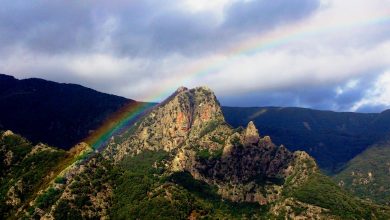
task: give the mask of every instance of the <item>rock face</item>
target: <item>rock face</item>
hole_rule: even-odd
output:
[[[245,131],[245,135],[243,137],[243,142],[245,146],[249,146],[258,143],[260,139],[258,130],[257,129],[252,121],[250,121]]]
[[[106,158],[112,158],[117,162],[128,155],[134,155],[144,150],[163,150],[171,153],[175,159],[167,163],[171,172],[189,172],[194,178],[218,187],[218,193],[224,198],[236,202],[256,202],[262,204],[266,204],[279,198],[284,180],[292,171],[292,164],[297,158],[283,146],[277,147],[268,136],[261,138],[258,131],[253,122],[249,122],[246,128],[241,131],[232,129],[225,121],[219,104],[214,94],[210,89],[203,87],[189,89],[181,87],[171,97],[157,107],[139,123],[134,133],[124,135],[120,138],[125,140],[121,142],[112,141],[107,149],[103,152]]]
[[[225,123],[220,106],[215,96],[210,89],[203,87],[188,90],[187,88],[181,87],[169,98],[158,106],[147,116],[140,122],[136,131],[132,136],[122,143],[120,143],[119,149],[115,143],[111,144],[106,151],[113,156],[115,160],[119,160],[129,153],[133,153],[144,149],[157,150],[162,149],[166,151],[171,151],[187,143],[192,140],[201,138],[202,134],[208,133],[208,129],[211,131],[213,127]]]
[[[295,156],[283,146],[277,147],[267,138],[261,138],[257,134],[257,129],[250,123],[247,128],[242,134],[234,133],[228,138],[228,142],[224,145],[222,155],[212,155],[205,158],[199,157],[195,151],[191,150],[182,150],[174,160],[172,166],[175,171],[186,171],[196,178],[218,187],[220,195],[224,198],[236,202],[257,202],[261,204],[266,204],[277,199],[280,193],[280,187],[283,183],[284,179],[289,173],[289,167]]]

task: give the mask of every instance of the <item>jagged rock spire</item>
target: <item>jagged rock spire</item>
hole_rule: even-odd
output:
[[[250,145],[257,144],[259,142],[260,138],[259,133],[257,129],[252,121],[251,120],[248,124],[246,130],[245,128],[244,141],[243,139],[244,145]]]

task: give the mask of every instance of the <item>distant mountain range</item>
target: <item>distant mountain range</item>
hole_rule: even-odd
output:
[[[41,142],[64,149],[68,149],[85,138],[94,130],[110,115],[126,104],[136,101],[117,96],[105,94],[79,85],[57,83],[39,79],[27,79],[19,80],[7,75],[0,75],[0,129],[4,130],[8,129],[24,136],[34,143]],[[257,107],[250,108],[238,107],[221,107],[227,122],[234,127],[245,126],[252,120],[262,135],[270,135],[276,144],[283,144],[290,150],[304,150],[316,159],[321,169],[330,174],[335,173],[342,169],[347,162],[372,145],[381,141],[390,131],[390,110],[379,113],[358,113],[323,111],[301,108]]]

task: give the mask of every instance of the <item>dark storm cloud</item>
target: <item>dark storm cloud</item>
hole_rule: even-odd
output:
[[[226,96],[221,99],[222,104],[229,106],[245,106],[249,107],[258,106],[280,106],[285,107],[294,106],[307,107],[324,110],[346,111],[350,111],[354,104],[363,99],[368,91],[373,88],[375,83],[378,78],[378,74],[368,74],[368,75],[355,79],[354,87],[348,87],[349,82],[347,81],[336,84],[330,84],[312,87],[308,86],[303,86],[300,88],[292,87],[281,90],[273,91],[256,91],[246,94],[241,94],[237,96]],[[365,105],[357,110],[359,112],[379,112],[387,107],[383,105],[377,105],[373,106],[369,105]],[[341,88],[343,91],[339,92]]]
[[[227,27],[232,27],[236,29],[262,30],[273,27],[278,24],[287,23],[291,21],[298,20],[306,17],[316,10],[320,6],[320,1],[306,0],[291,0],[287,1],[283,0],[274,0],[270,1],[266,0],[261,0],[257,1],[239,1],[233,4],[227,11],[227,17],[224,25]]]
[[[41,52],[54,53],[71,51],[75,49],[79,50],[84,50],[91,47],[91,40],[94,34],[92,21],[90,17],[88,6],[84,4],[75,4],[70,1],[58,2],[60,1],[2,1],[0,13],[0,42],[3,48],[12,48],[16,46],[26,47],[34,51]]]
[[[207,45],[212,46],[208,43],[215,39],[215,31],[212,25],[209,21],[211,18],[206,14],[198,14],[189,16],[189,15],[183,12],[179,12],[175,13],[165,13],[155,18],[151,26],[153,45],[158,48],[164,51],[179,51],[183,49],[187,51],[196,51],[200,48],[205,49]]]
[[[292,22],[308,15],[316,9],[319,3],[313,0],[294,0],[288,4],[284,1],[252,1],[245,3],[236,2],[226,9],[226,21],[219,25],[214,15],[206,12],[191,12],[177,6],[178,2],[173,0],[161,1],[117,1],[113,2],[99,1],[33,1],[7,0],[2,2],[2,6],[0,10],[0,43],[3,49],[19,46],[30,50],[49,54],[68,53],[89,53],[96,50],[102,42],[104,33],[111,39],[109,47],[104,49],[116,54],[128,56],[140,55],[145,57],[175,52],[188,53],[197,53],[206,52],[231,41],[241,34],[238,30],[233,36],[230,28],[242,29],[243,33],[249,29],[260,30],[282,23]],[[115,18],[117,27],[109,33],[105,33],[102,27],[109,18]]]
[[[288,91],[290,90],[266,91],[255,91],[251,93],[247,94],[241,94],[237,96],[226,96],[221,99],[221,104],[229,106],[244,106],[248,107],[265,106],[280,106],[284,107],[291,106],[311,107],[319,109],[329,109],[332,105],[333,99],[332,101],[331,97],[335,98],[335,93],[331,90],[327,89],[313,88],[308,88],[306,89]],[[324,98],[325,95],[329,98]]]

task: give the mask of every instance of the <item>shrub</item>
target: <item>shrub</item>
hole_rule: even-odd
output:
[[[371,215],[370,209],[361,201],[355,198],[351,195],[337,186],[330,178],[320,174],[315,173],[310,176],[307,182],[292,192],[292,196],[303,202],[329,209],[331,213],[341,217],[344,219],[369,219]]]
[[[69,202],[64,200],[60,200],[54,212],[54,215],[55,219],[63,220],[64,219],[70,219],[68,220],[75,219],[83,219],[79,210],[72,208],[69,206]]]
[[[212,120],[214,121],[209,121],[204,128],[200,131],[199,136],[200,137],[202,137],[207,134],[215,130],[221,122],[220,122],[216,120]]]
[[[36,205],[38,208],[45,209],[49,208],[52,205],[58,200],[62,191],[57,189],[51,188],[49,188],[45,193],[39,196],[38,197],[36,201]]]
[[[67,180],[65,177],[57,177],[54,182],[58,184],[65,184]]]

